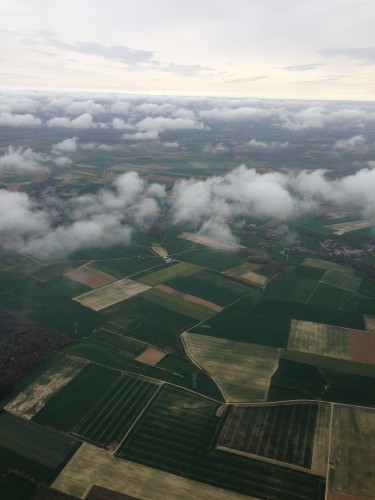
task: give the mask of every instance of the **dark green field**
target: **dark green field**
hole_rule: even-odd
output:
[[[270,300],[279,300],[306,304],[314,291],[318,283],[317,281],[310,278],[289,273],[283,274],[277,276],[267,283],[264,293],[264,298]]]
[[[286,404],[279,405],[248,407],[232,407],[227,417],[225,424],[218,440],[218,446],[240,451],[295,465],[306,468],[311,468],[317,415],[318,411],[318,404]]]
[[[86,414],[96,403],[97,401],[120,376],[119,372],[90,363],[70,382],[64,387],[35,415],[34,420],[40,423],[69,432]]]
[[[104,326],[109,330],[113,331],[122,335],[146,342],[150,344],[173,353],[182,353],[182,344],[178,335],[198,322],[193,319],[144,300],[139,297],[135,297],[117,305],[107,308],[106,313],[108,320]]]
[[[31,421],[27,421],[10,414],[4,413],[0,415],[0,465],[3,470],[8,468],[19,470],[32,477],[42,482],[50,482],[58,473],[79,446],[79,442],[74,439],[39,425]]]
[[[150,273],[166,266],[163,260],[159,257],[156,257],[150,256],[133,257],[110,260],[99,260],[94,262],[89,266],[119,278],[129,277],[146,270]]]
[[[128,432],[139,415],[158,390],[159,385],[151,383],[143,379],[129,375],[123,375],[115,381],[108,391],[104,394],[84,417],[74,429],[74,433],[86,440],[102,446],[106,446],[110,444],[119,443],[124,435]]]
[[[348,291],[333,286],[325,283],[319,283],[318,287],[316,288],[309,301],[309,304],[316,307],[336,309],[339,309],[341,304],[345,297]]]
[[[149,466],[216,486],[256,497],[277,500],[323,499],[325,483],[323,478],[283,467],[219,451],[214,449],[216,439],[222,424],[221,419],[215,416],[217,404],[177,388],[165,387],[136,426],[135,430],[125,441],[117,455]]]
[[[173,288],[185,293],[197,296],[206,300],[210,301],[223,307],[228,305],[249,292],[252,288],[243,284],[241,284],[222,275],[208,271],[205,271],[189,277],[175,278],[168,281],[165,284]]]

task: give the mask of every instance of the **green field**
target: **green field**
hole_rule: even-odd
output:
[[[0,465],[2,469],[17,469],[34,478],[42,482],[50,482],[62,468],[78,447],[79,442],[74,439],[39,425],[33,422],[22,419],[10,414],[4,413],[0,415]]]
[[[120,376],[120,373],[110,369],[90,363],[70,382],[64,387],[35,415],[34,420],[40,423],[69,432],[86,414],[96,403],[97,401]]]
[[[343,265],[338,264],[334,262],[323,260],[308,257],[303,260],[302,265],[316,268],[321,269],[328,271],[332,271],[340,273],[345,273],[350,276],[354,274],[354,269],[350,267]]]
[[[30,481],[15,474],[8,474],[7,476],[0,479],[0,498],[7,499],[27,500],[31,500],[34,496],[37,488],[35,483]]]
[[[282,273],[267,283],[264,293],[264,298],[270,300],[275,300],[295,302],[304,304],[308,302],[310,297],[313,293],[317,286],[318,282],[310,278],[288,273]]]
[[[309,301],[309,305],[324,308],[339,309],[342,302],[347,294],[346,290],[324,283],[319,283],[318,287],[316,288]]]
[[[146,270],[150,272],[156,271],[159,268],[163,268],[168,266],[160,257],[152,256],[141,256],[140,258],[136,257],[108,260],[101,260],[95,261],[89,265],[94,268],[119,278],[129,277]]]
[[[310,469],[312,465],[312,458],[318,408],[318,404],[283,404],[279,405],[256,406],[250,407],[231,407],[217,444],[219,448],[223,447],[231,450],[244,452],[253,455],[257,455],[274,460]]]
[[[325,480],[318,476],[216,450],[213,448],[223,420],[215,416],[217,404],[187,392],[170,387],[165,387],[154,401],[121,447],[118,456],[159,469],[219,487],[260,498],[266,498],[271,500],[324,499]]]
[[[182,354],[182,345],[180,339],[179,334],[197,323],[198,321],[145,300],[140,297],[134,297],[122,303],[107,308],[106,313],[108,320],[103,326],[107,329],[116,333],[145,342],[172,353]]]
[[[155,304],[166,309],[194,319],[198,322],[206,319],[216,314],[213,310],[199,304],[185,300],[184,299],[155,288],[153,288],[146,291],[142,294],[142,299],[153,304]]]
[[[208,271],[204,271],[188,277],[179,277],[169,280],[165,284],[173,288],[185,293],[197,296],[206,300],[210,301],[223,307],[228,305],[249,292],[252,288],[245,284],[241,284],[220,274]]]
[[[190,276],[197,273],[203,269],[201,267],[183,262],[175,264],[171,264],[166,268],[159,271],[156,271],[136,279],[140,282],[146,285],[151,286],[162,283],[178,276]]]
[[[73,432],[84,439],[99,445],[104,446],[118,444],[122,438],[129,430],[140,414],[158,390],[159,385],[151,383],[143,379],[129,375],[121,375],[112,385],[83,418],[74,429]]]
[[[322,282],[327,284],[333,286],[349,291],[353,292],[357,292],[362,282],[362,279],[349,274],[346,272],[342,272],[327,270],[324,275],[321,279]]]

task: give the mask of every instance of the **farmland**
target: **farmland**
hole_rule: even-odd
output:
[[[217,443],[218,449],[223,449],[230,452],[241,452],[254,456],[258,456],[308,469],[311,469],[317,418],[319,406],[315,404],[291,404],[243,407],[233,406],[230,410]]]
[[[231,251],[235,251],[241,248],[241,245],[233,243],[228,243],[200,234],[184,232],[179,235],[180,238],[200,244],[216,250]]]
[[[89,441],[102,446],[112,445],[116,447],[123,437],[132,426],[135,421],[148,403],[155,394],[159,386],[143,379],[127,375],[119,377],[77,425],[72,432],[77,435]]]
[[[65,357],[61,357],[59,362],[46,371],[18,395],[18,396],[5,406],[6,410],[27,419],[31,419],[47,402],[54,394],[74,378],[84,367],[85,363],[79,360],[72,359]]]
[[[190,276],[203,270],[198,266],[180,262],[181,263],[171,265],[168,267],[159,271],[156,271],[140,278],[137,278],[137,280],[145,285],[152,286],[162,283],[178,276],[183,276],[185,277]]]
[[[271,377],[277,369],[278,363],[279,350],[274,348],[216,338],[190,333],[184,333],[183,338],[186,350],[190,357],[210,374],[219,386],[228,402],[253,401],[266,400]]]
[[[249,494],[257,498],[282,499],[324,499],[324,478],[272,464],[212,449],[213,441],[221,423],[220,419],[215,416],[217,404],[193,394],[172,388],[165,388],[151,405],[137,425],[134,431],[124,442],[117,454],[119,457],[181,476],[244,494]],[[259,480],[266,475],[267,481]]]
[[[45,427],[9,414],[4,413],[0,415],[0,465],[2,469],[9,466],[13,469],[24,470],[29,475],[36,478],[42,482],[50,482],[57,474],[77,448],[79,443],[74,439],[51,430],[46,429]]]
[[[133,296],[137,295],[150,288],[147,286],[124,278],[119,280],[74,298],[74,300],[95,311],[99,311],[119,302],[126,300]]]
[[[316,288],[318,283],[314,280],[302,276],[286,274],[282,274],[267,283],[264,295],[265,299],[274,300],[288,301],[306,304]]]
[[[375,414],[374,409],[334,405],[332,426],[331,449],[329,460],[331,465],[329,475],[328,488],[330,493],[334,493],[359,497],[370,498],[373,494],[375,485],[373,471],[372,452],[374,448]]]
[[[89,444],[84,443],[58,477],[52,485],[57,490],[76,497],[82,498],[93,484],[124,494],[151,500],[150,492],[152,488],[152,499],[159,500],[165,500],[166,492],[173,491],[173,499],[178,500],[184,500],[197,497],[201,500],[210,500],[214,497],[218,500],[251,500],[251,497],[208,485],[152,468],[130,461],[117,458],[105,451]]]
[[[348,222],[335,224],[324,226],[326,227],[334,232],[334,234],[340,236],[348,232],[354,231],[366,228],[372,227],[373,224],[369,221],[357,220],[358,221],[354,221]]]
[[[74,281],[76,281],[94,289],[108,284],[117,280],[117,278],[101,271],[96,270],[85,265],[78,268],[76,268],[65,273],[64,276]]]

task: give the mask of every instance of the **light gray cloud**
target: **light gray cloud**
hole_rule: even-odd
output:
[[[375,46],[371,46],[369,47],[346,48],[332,49],[323,49],[316,51],[321,55],[332,58],[336,58],[337,56],[341,56],[358,61],[359,64],[370,65],[375,64]]]
[[[83,113],[83,114],[72,120],[68,118],[64,117],[54,117],[47,121],[47,125],[50,127],[58,127],[65,128],[82,129],[97,128],[98,124],[94,122],[92,115],[88,113]]]
[[[44,31],[34,31],[24,43],[54,47],[60,49],[98,57],[113,61],[121,62],[127,66],[138,66],[142,64],[157,64],[153,59],[154,55],[154,51],[135,49],[121,45],[112,45],[108,46],[91,41],[86,41],[70,43],[59,40],[53,33]]]
[[[206,66],[195,64],[180,64],[170,63],[163,68],[163,71],[186,77],[191,76],[203,76],[214,73],[215,71],[214,69]]]
[[[289,146],[289,142],[287,141],[283,142],[277,141],[265,141],[253,139],[250,140],[250,141],[245,144],[251,148],[266,149],[276,149],[280,148],[283,149],[288,147]]]
[[[280,69],[283,69],[289,71],[308,71],[313,70],[321,66],[321,64],[317,64],[312,63],[308,64],[300,64],[288,66],[285,66]]]
[[[269,110],[252,107],[239,107],[237,108],[216,108],[209,110],[205,110],[200,112],[200,117],[206,119],[210,120],[223,121],[241,121],[243,120],[256,121],[264,119],[270,116]]]
[[[112,127],[116,130],[133,130],[134,128],[134,126],[130,124],[125,122],[123,119],[116,117],[112,119]]]
[[[220,142],[213,145],[209,144],[205,145],[203,149],[203,152],[207,153],[220,154],[226,153],[230,151],[230,148],[223,143],[221,142]]]
[[[9,146],[7,151],[4,155],[0,157],[0,171],[7,171],[21,172],[34,171],[41,171],[47,169],[45,163],[49,161],[49,156],[44,154],[35,152],[32,148],[21,148],[23,147],[16,148]]]
[[[349,149],[354,147],[356,148],[360,147],[364,147],[366,144],[366,138],[362,135],[357,135],[347,139],[343,139],[339,140],[334,143],[334,147],[340,149]]]
[[[14,114],[7,112],[0,112],[0,126],[22,127],[37,126],[42,125],[42,119],[38,118],[31,114]]]

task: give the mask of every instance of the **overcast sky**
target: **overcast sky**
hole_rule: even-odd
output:
[[[1,87],[6,88],[38,88],[104,91],[156,94],[247,96],[277,98],[375,100],[375,0],[181,0],[2,0],[0,8],[0,47]]]

